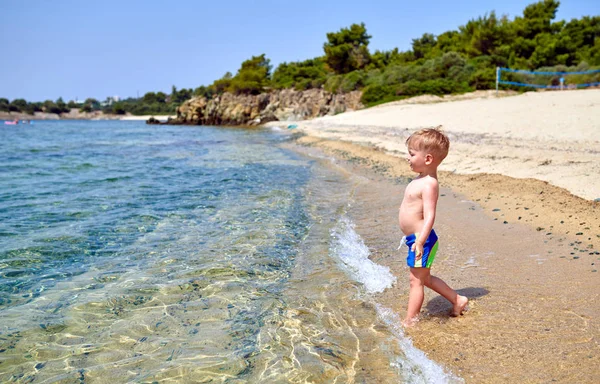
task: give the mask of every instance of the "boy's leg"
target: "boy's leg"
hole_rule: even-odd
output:
[[[452,303],[453,309],[451,313],[452,316],[458,316],[462,314],[466,307],[468,303],[468,298],[464,296],[458,295],[458,293],[451,288],[442,280],[434,276],[428,275],[428,279],[424,282],[427,287],[433,290],[445,298]]]
[[[410,268],[410,283],[409,298],[406,318],[404,321],[404,325],[409,326],[415,323],[420,312],[424,298],[424,287],[430,276],[430,268]]]

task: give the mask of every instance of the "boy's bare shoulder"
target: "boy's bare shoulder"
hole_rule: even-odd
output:
[[[432,186],[437,187],[439,184],[437,178],[429,176],[425,176],[418,179],[413,180],[411,183],[415,183],[421,186],[426,187],[430,187]]]
[[[413,180],[409,182],[408,187],[412,186],[416,187],[421,188],[429,186],[437,186],[439,181],[435,178],[430,176],[423,176],[425,177],[420,177]]]
[[[437,186],[439,185],[438,179],[434,177],[428,176],[427,175],[424,179],[425,181],[428,185]]]
[[[439,188],[439,184],[438,179],[434,177],[427,176],[422,179],[423,180],[421,186],[422,190],[426,190],[425,189],[437,191]]]

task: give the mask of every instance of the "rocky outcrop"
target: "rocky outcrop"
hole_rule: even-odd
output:
[[[272,121],[295,121],[309,119],[316,117],[335,114],[351,110],[363,109],[360,90],[344,94],[333,94],[320,89],[313,89],[302,91],[286,89],[255,95],[236,95],[225,93],[209,100],[203,97],[194,98],[183,103],[177,110],[177,118],[169,122],[173,124],[224,125],[257,125]]]

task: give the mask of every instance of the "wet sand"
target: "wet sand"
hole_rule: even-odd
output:
[[[522,382],[566,382],[593,383],[600,375],[600,355],[598,345],[600,339],[599,276],[596,271],[600,256],[592,246],[598,242],[598,205],[580,201],[582,211],[565,212],[564,217],[573,216],[563,224],[551,222],[557,211],[573,197],[563,191],[562,195],[541,181],[539,187],[551,188],[546,193],[557,193],[546,205],[537,203],[531,198],[518,199],[496,188],[492,194],[481,201],[444,187],[441,193],[436,228],[442,240],[433,272],[471,300],[470,310],[461,318],[451,318],[447,315],[451,305],[431,291],[427,291],[421,320],[416,327],[407,331],[417,347],[469,383]],[[350,144],[302,138],[298,142],[318,148],[335,157],[340,164],[371,179],[356,190],[356,204],[351,212],[361,235],[372,252],[373,262],[390,267],[399,280],[396,286],[385,291],[377,300],[404,317],[408,295],[408,271],[404,262],[406,249],[397,250],[401,236],[397,223],[397,211],[409,173],[408,167],[395,158],[374,150]],[[479,185],[477,179],[443,173],[441,179],[461,178],[467,190],[485,190],[490,184]],[[587,225],[594,226],[594,238],[577,236],[573,231],[581,229],[574,219],[587,221]],[[531,219],[503,223],[517,211]],[[539,231],[532,223],[543,222],[548,228]],[[496,181],[499,186],[508,181],[499,176]]]
[[[574,195],[565,189],[535,178],[521,179],[500,174],[462,174],[442,170],[439,176],[442,187],[435,227],[442,240],[432,273],[471,299],[470,310],[461,318],[449,318],[450,304],[434,293],[427,291],[420,324],[407,332],[417,347],[469,383],[522,382],[565,382],[594,383],[600,376],[600,318],[598,266],[600,259],[600,203]],[[398,154],[361,141],[356,142],[340,133],[329,136],[335,126],[327,126],[321,137],[298,135],[296,142],[302,146],[319,149],[353,172],[361,173],[372,181],[356,189],[356,205],[353,214],[359,232],[372,252],[372,261],[390,267],[398,279],[397,285],[380,295],[378,300],[404,317],[408,296],[408,272],[404,261],[406,249],[397,250],[401,236],[397,223],[397,211],[406,183],[413,175],[403,159]],[[587,167],[591,177],[585,180],[595,189],[598,185],[596,171]],[[305,129],[304,133],[314,134],[314,130]]]

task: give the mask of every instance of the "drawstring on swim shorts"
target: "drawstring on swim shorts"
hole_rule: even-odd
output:
[[[400,244],[397,249],[398,250],[399,250],[403,247],[402,246],[406,244],[406,236],[403,236],[400,242]]]

